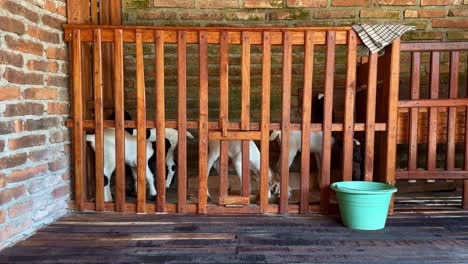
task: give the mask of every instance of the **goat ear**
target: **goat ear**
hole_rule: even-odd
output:
[[[325,94],[321,92],[321,94],[320,92],[317,96],[318,101],[319,100],[323,99],[324,95]]]

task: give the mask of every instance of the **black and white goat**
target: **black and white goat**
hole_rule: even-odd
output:
[[[165,128],[165,135],[166,165],[167,170],[166,173],[166,188],[169,188],[172,183],[175,174],[176,168],[176,164],[174,156],[174,152],[178,144],[178,130],[171,128]],[[149,130],[150,132],[147,140],[152,143],[153,149],[156,150],[156,129],[154,128]],[[156,155],[154,155],[149,159],[148,163],[151,171],[155,174],[156,162]],[[193,135],[187,131],[186,136],[190,139],[194,139]],[[132,134],[136,136],[137,130],[135,129]]]
[[[110,189],[110,183],[111,177],[115,169],[116,165],[115,138],[115,128],[106,128],[104,131],[104,174],[105,178],[104,185],[104,200],[108,202],[112,201],[112,197]],[[131,168],[132,174],[135,181],[135,191],[137,191],[137,138],[126,131],[124,131],[125,139],[125,164]],[[148,160],[153,156],[154,152],[151,142],[147,141],[146,146],[146,179],[149,189],[150,194],[152,199],[155,199],[156,193],[156,189],[154,183],[154,177],[148,165]],[[86,135],[86,141],[90,142],[91,147],[95,150],[95,134]]]

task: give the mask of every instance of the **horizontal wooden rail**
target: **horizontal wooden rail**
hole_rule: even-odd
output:
[[[437,43],[431,42],[407,43],[402,43],[401,46],[401,51],[404,52],[410,51],[413,52],[436,51],[445,51],[464,50],[468,50],[468,42],[464,41],[465,42],[441,42]]]
[[[401,170],[396,170],[396,179],[403,179],[407,180],[414,179],[419,179],[446,180],[467,179],[468,177],[468,171],[464,170],[454,170],[450,171],[444,170],[415,170],[411,171]]]
[[[398,107],[405,107],[409,108],[416,107],[455,107],[468,106],[468,98],[463,98],[465,99],[426,99],[404,100],[400,100],[398,103]]]

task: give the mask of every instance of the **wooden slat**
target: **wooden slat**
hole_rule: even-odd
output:
[[[92,0],[90,1],[91,15],[91,23],[94,24],[99,24],[98,13],[98,0]]]
[[[238,196],[226,196],[224,197],[220,197],[219,201],[219,205],[244,205],[249,204],[250,200],[250,197]]]
[[[280,176],[280,213],[288,213],[288,197],[289,175],[289,130],[290,118],[291,96],[291,82],[292,60],[292,48],[290,36],[290,32],[286,30],[283,34],[283,57],[282,90],[282,102],[281,145]]]
[[[207,205],[207,193],[208,187],[207,183],[208,175],[207,167],[208,143],[208,75],[208,55],[207,32],[205,31],[201,31],[199,36],[200,40],[199,57],[199,68],[200,72],[199,81],[199,143],[199,192],[198,213],[207,213],[206,203]]]
[[[378,61],[378,53],[371,53],[369,59],[368,87],[367,89],[366,112],[366,120],[365,143],[364,181],[373,181],[374,161],[375,125],[376,98],[377,83]]]
[[[95,29],[95,38],[93,48],[94,88],[94,98],[95,120],[95,177],[96,189],[95,191],[96,211],[100,211],[104,210],[104,173],[103,175],[104,167],[104,145],[103,138],[104,140],[103,129],[103,93],[102,72],[101,33],[100,29]]]
[[[83,20],[81,14],[81,0],[68,0],[67,3],[67,15],[68,23],[71,24],[79,24],[83,23]],[[74,37],[70,38],[71,39]]]
[[[228,102],[229,98],[228,75],[229,54],[228,37],[228,32],[226,31],[221,32],[220,47],[220,72],[219,95],[219,116],[221,132],[222,136],[227,136],[228,130]],[[222,139],[220,146],[220,160],[219,201],[223,200],[228,194],[228,156],[227,152],[228,150],[228,142]]]
[[[343,165],[342,172],[343,181],[348,181],[352,180],[353,166],[353,149],[354,141],[353,143],[354,131],[354,112],[355,104],[356,82],[357,45],[357,37],[355,31],[348,31],[348,42],[346,74],[346,84],[344,113],[343,136],[344,137],[343,144]]]
[[[398,107],[403,108],[403,107],[408,108],[418,108],[439,107],[463,107],[467,105],[468,105],[468,99],[464,98],[460,98],[462,99],[426,99],[404,100],[400,100],[398,103]],[[419,111],[421,112],[424,110],[422,109]]]
[[[241,112],[241,129],[249,131],[250,127],[249,125],[250,121],[250,43],[249,32],[244,31],[242,34],[242,50],[241,61],[242,65],[241,70],[242,85]],[[250,141],[242,141],[242,189],[241,193],[243,197],[249,197],[250,183],[250,164],[249,149]]]
[[[122,30],[117,29],[115,33],[114,52],[114,85],[115,93],[114,97],[115,113],[115,142],[116,160],[115,179],[116,193],[115,202],[117,211],[121,212],[125,211],[125,146],[124,141],[125,137],[124,124],[124,107],[123,66],[123,41]]]
[[[72,47],[73,51],[72,57],[73,69],[73,121],[74,125],[73,134],[74,169],[75,199],[78,210],[83,210],[83,206],[85,198],[84,187],[84,151],[83,128],[83,113],[82,90],[81,67],[80,68],[81,60],[81,51],[80,30],[73,30],[73,43]]]
[[[261,138],[261,132],[259,131],[230,131],[225,135],[220,131],[214,131],[209,133],[209,140],[241,140],[245,141],[252,140],[260,140]]]
[[[137,212],[142,213],[146,212],[146,169],[147,165],[146,152],[146,105],[145,90],[143,52],[142,33],[137,31],[136,36],[136,66],[137,104],[137,187]]]
[[[186,91],[186,31],[178,31],[177,55],[178,57],[178,115],[177,119],[178,123],[178,173],[178,212],[182,213],[185,212],[187,203],[187,148],[186,136],[187,126],[186,121],[187,113],[186,100],[187,96]]]
[[[418,136],[418,119],[419,111],[417,108],[413,108],[410,110],[409,123],[409,145],[408,168],[410,170],[415,170],[417,167],[417,158]],[[419,52],[412,52],[411,71],[411,100],[419,99],[420,81],[420,66],[421,60]]]
[[[432,170],[436,168],[437,138],[438,115],[438,111],[437,107],[431,107],[429,111],[428,139],[427,158],[427,169]],[[440,52],[432,52],[431,57],[430,90],[430,98],[434,99],[438,98],[439,88],[439,83],[440,61]]]
[[[110,0],[110,19],[111,25],[121,25],[122,21],[122,0]]]
[[[464,169],[468,171],[468,106],[466,107],[465,118],[465,124],[464,151]],[[464,180],[463,191],[462,207],[465,209],[468,209],[468,180]],[[466,78],[465,88],[466,90],[466,94],[468,94],[468,78]],[[466,69],[466,76],[468,76],[468,66]],[[467,57],[468,59],[468,55],[466,55]]]
[[[314,46],[312,41],[314,37],[314,32],[308,31],[305,36],[304,57],[304,85],[302,109],[302,122],[301,149],[304,150],[310,149],[310,123],[311,117],[313,76],[314,56]],[[300,194],[300,214],[306,214],[309,210],[309,193],[310,171],[310,151],[301,151],[301,171]]]
[[[424,170],[417,170],[413,171],[401,170],[396,170],[396,179],[406,179],[404,180],[413,179],[421,179],[428,180],[426,179],[439,180],[443,180],[447,179],[452,180],[459,180],[467,178],[468,170],[454,170],[450,171],[437,169],[432,171]]]
[[[262,58],[262,85],[261,130],[262,135],[261,144],[260,184],[260,212],[265,213],[268,208],[268,192],[269,184],[268,180],[269,168],[269,134],[270,112],[270,100],[271,78],[271,39],[270,32],[264,32],[263,35]]]
[[[447,131],[447,139],[446,160],[447,164],[446,165],[446,170],[453,170],[455,167],[455,143],[456,121],[456,107],[449,107]],[[450,99],[454,99],[458,97],[459,58],[459,52],[454,51],[451,52],[450,65],[450,82],[449,95]]]
[[[411,52],[417,51],[421,52],[426,51],[443,51],[464,50],[468,50],[468,42],[464,41],[464,42],[429,42],[407,43],[402,43],[401,46],[401,51],[413,51]]]
[[[333,31],[328,31],[327,35],[326,54],[325,73],[324,96],[323,123],[322,161],[322,167],[320,185],[320,204],[321,212],[325,214],[328,213],[329,207],[329,194],[330,176],[331,154],[331,126],[332,122],[333,100],[334,71],[335,69],[335,45],[336,33]]]
[[[396,143],[397,135],[398,113],[399,74],[400,72],[400,38],[397,38],[390,47],[390,68],[388,84],[388,88],[387,131],[386,153],[385,170],[385,174],[386,182],[393,185],[395,184],[396,156]],[[389,207],[389,212],[393,213],[394,204],[392,199]]]
[[[155,74],[156,78],[156,96],[155,100],[156,104],[156,154],[156,167],[157,175],[154,175],[156,179],[157,194],[156,205],[157,212],[165,212],[166,194],[166,188],[165,184],[166,176],[166,166],[165,133],[165,101],[164,68],[164,40],[162,31],[159,30],[155,32],[156,39],[155,40],[155,60],[156,70]]]

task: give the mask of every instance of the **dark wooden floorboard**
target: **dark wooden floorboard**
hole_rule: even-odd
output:
[[[73,213],[40,230],[30,238],[0,252],[0,263],[312,263],[468,263],[468,214],[464,212],[443,215],[412,212],[399,214],[389,217],[386,228],[378,231],[361,231],[349,229],[341,225],[337,216],[280,216],[250,215],[246,216],[230,215],[209,216],[197,215],[124,215],[112,213]]]

